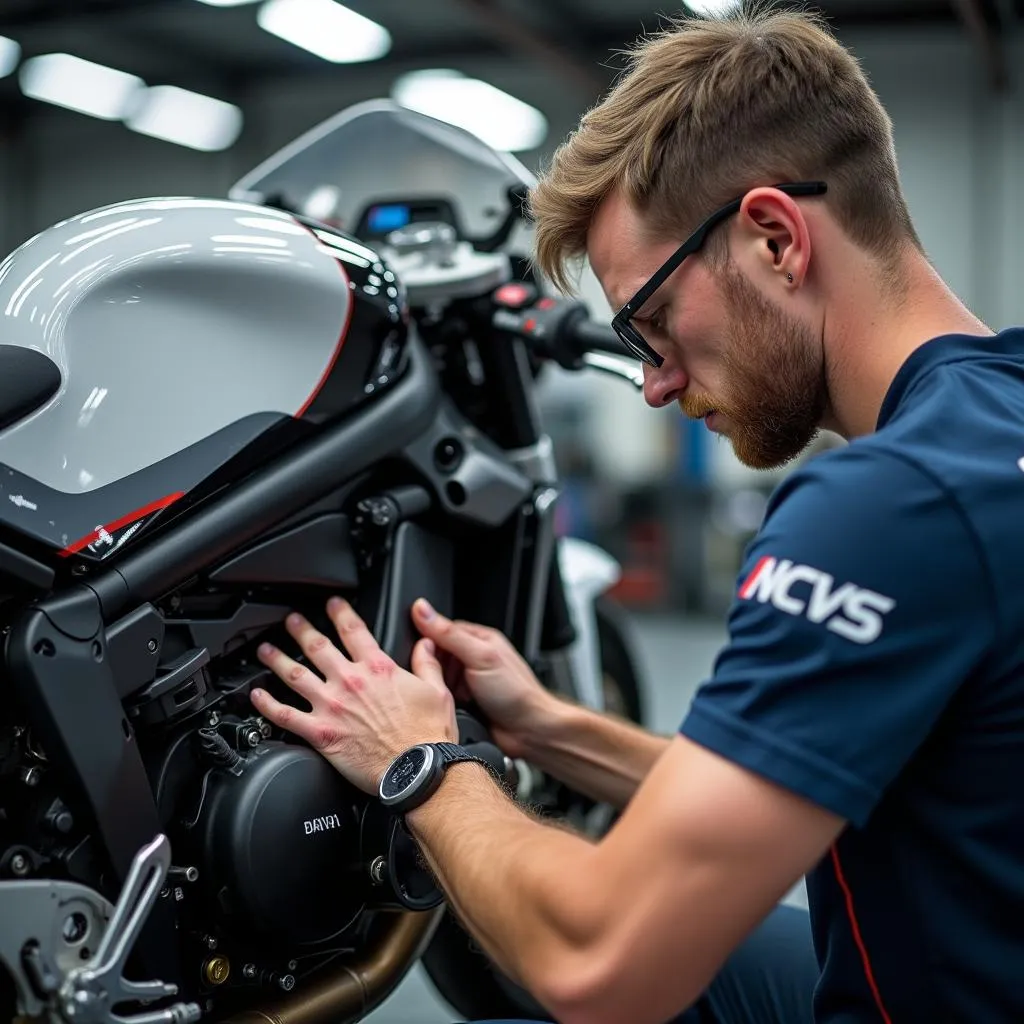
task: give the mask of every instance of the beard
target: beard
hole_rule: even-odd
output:
[[[761,470],[780,468],[796,458],[815,438],[828,404],[828,391],[820,345],[808,327],[767,300],[733,265],[723,274],[722,290],[729,309],[729,335],[721,356],[723,387],[719,396],[704,392],[684,395],[680,402],[684,414],[698,420],[713,411],[728,419],[728,435],[738,460],[748,467]]]

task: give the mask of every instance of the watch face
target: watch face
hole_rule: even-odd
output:
[[[419,747],[415,747],[403,754],[388,770],[381,783],[380,794],[384,799],[391,799],[400,795],[409,787],[425,765],[429,751]]]

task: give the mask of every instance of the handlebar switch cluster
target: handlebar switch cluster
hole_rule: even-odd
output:
[[[580,301],[546,296],[541,297],[536,287],[529,283],[515,281],[505,283],[491,294],[493,307],[492,324],[498,330],[521,340],[539,357],[551,360],[568,370],[579,370],[592,365],[632,378],[632,373],[603,361],[599,364],[591,357],[597,353],[636,363],[609,326],[598,324],[591,320],[586,305]]]
[[[519,282],[511,282],[494,291],[492,298],[496,308],[493,318],[494,327],[524,340],[539,356],[552,360],[567,369],[581,369],[585,347],[581,346],[573,328],[576,321],[588,318],[586,307],[580,302],[538,296],[537,289]]]

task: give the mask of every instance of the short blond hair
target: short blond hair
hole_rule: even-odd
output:
[[[535,263],[564,292],[572,289],[567,263],[585,255],[587,234],[598,205],[619,188],[657,235],[682,239],[710,212],[751,188],[786,181],[825,180],[829,186],[826,200],[837,221],[855,242],[888,261],[909,242],[920,248],[899,180],[891,121],[854,56],[833,37],[819,17],[762,3],[727,17],[683,17],[629,49],[627,69],[613,90],[584,116],[577,130],[559,147],[529,199],[536,226]]]

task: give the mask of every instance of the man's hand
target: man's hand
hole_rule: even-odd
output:
[[[258,659],[312,706],[305,712],[280,703],[263,690],[253,689],[251,699],[258,712],[276,725],[306,740],[349,780],[367,793],[375,793],[386,768],[399,753],[420,742],[458,742],[454,703],[429,639],[419,641],[412,652],[412,673],[403,670],[383,652],[361,618],[347,602],[333,597],[326,608],[349,657],[297,613],[287,618],[286,627],[307,658],[323,675],[324,679],[267,643],[259,647]]]
[[[525,739],[551,719],[559,705],[559,700],[543,687],[529,666],[505,636],[495,629],[467,622],[450,620],[437,612],[422,598],[413,605],[413,618],[421,634],[433,641],[437,649],[447,653],[445,672],[449,685],[459,700],[465,702],[472,698],[487,718],[495,742],[509,757],[522,757],[526,755]]]

